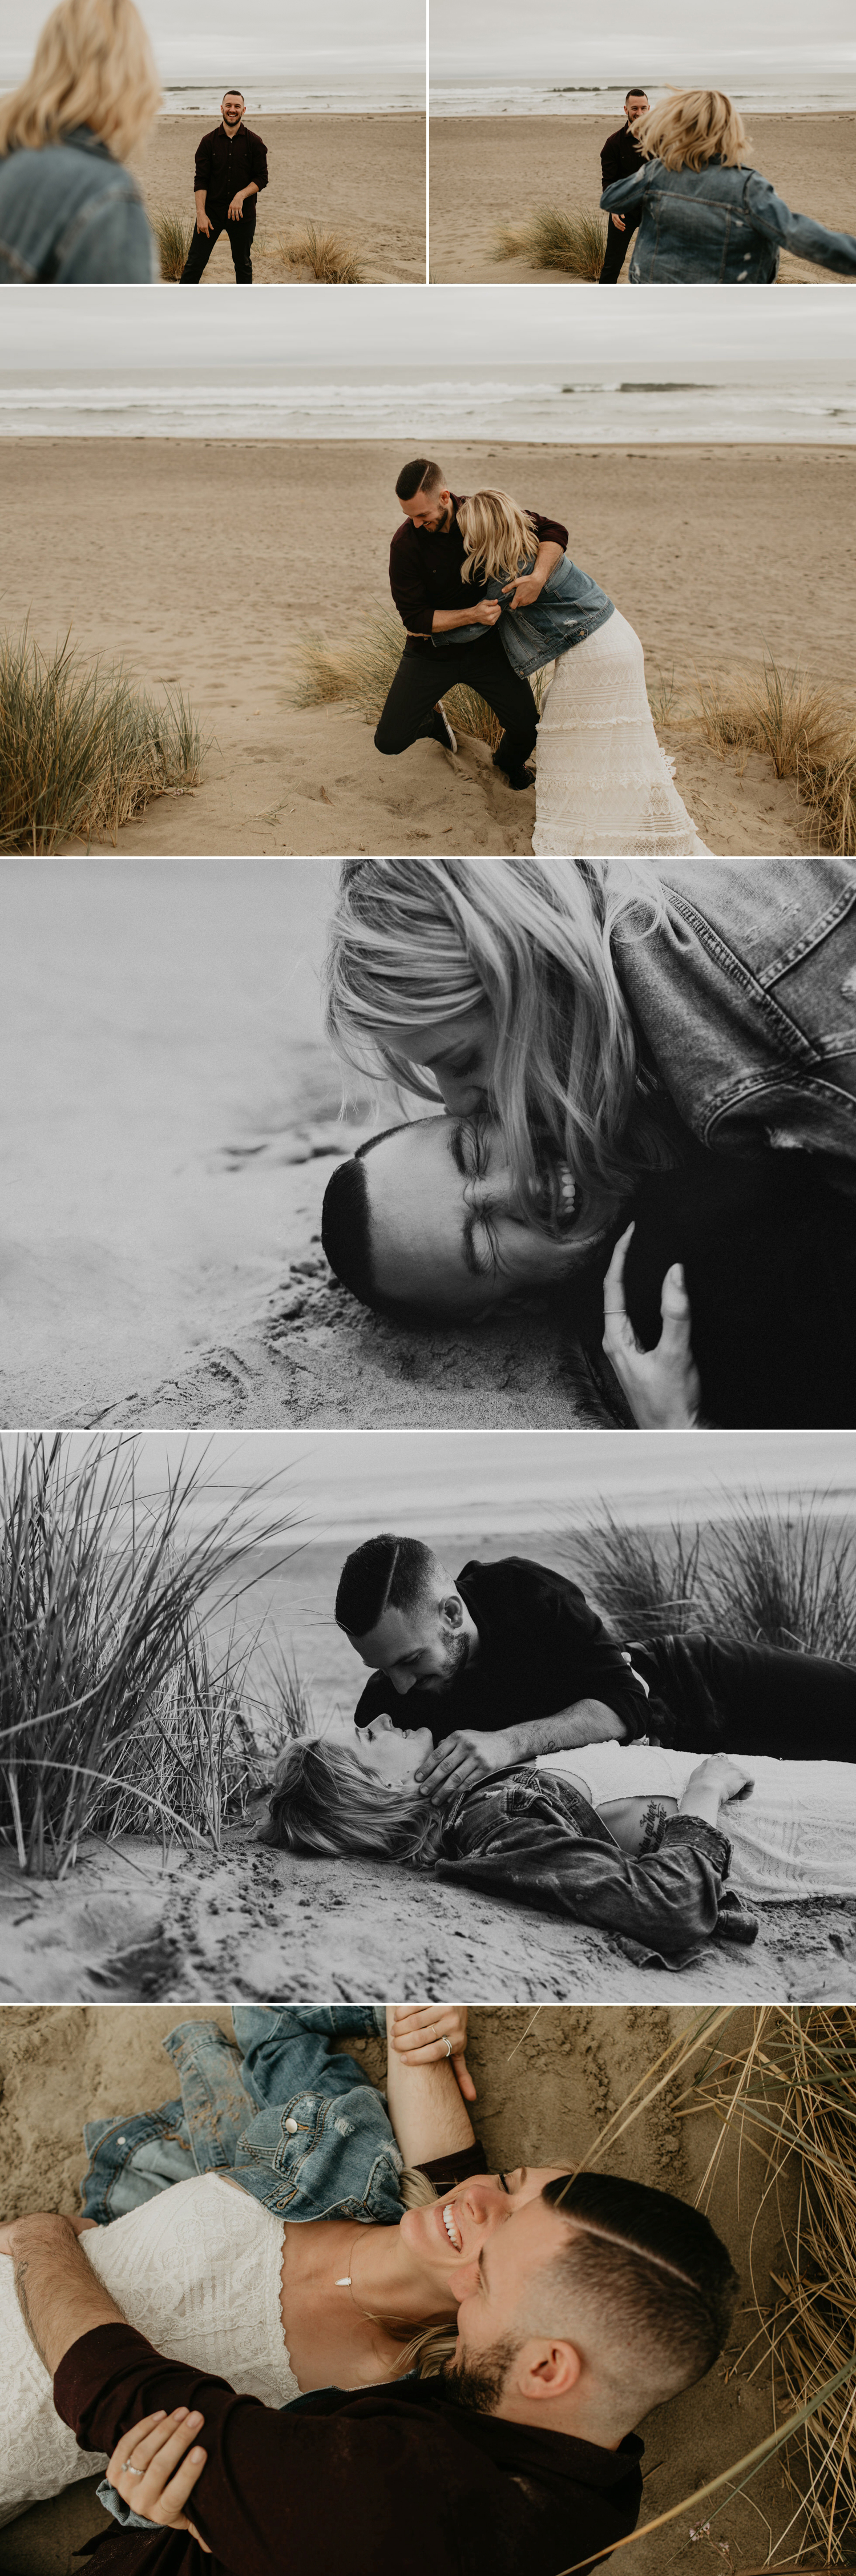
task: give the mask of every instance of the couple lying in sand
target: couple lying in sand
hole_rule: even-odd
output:
[[[423,1098],[427,1114],[372,1138],[332,1175],[323,1204],[323,1245],[336,1276],[366,1305],[393,1319],[475,1324],[507,1299],[545,1292],[584,1354],[606,1415],[621,1426],[853,1427],[856,1406],[856,866],[838,859],[634,867],[556,860],[356,860],[344,862],[327,955],[327,1028],[346,1062]]]
[[[484,698],[504,729],[493,763],[512,790],[537,789],[533,850],[544,854],[685,856],[705,852],[655,736],[646,690],[642,647],[637,635],[596,582],[567,556],[568,530],[555,519],[524,507],[503,490],[483,489],[467,497],[451,493],[440,465],[423,457],[404,466],[395,487],[405,522],[391,541],[389,571],[393,600],[408,639],[374,736],[378,751],[398,755],[417,739],[435,740],[449,753],[458,748],[442,695],[460,684]],[[555,669],[538,719],[530,680],[551,666]],[[537,779],[527,766],[538,734]]]
[[[337,1592],[335,1619],[372,1675],[356,1708],[353,1739],[301,1738],[289,1742],[276,1767],[268,1840],[300,1853],[384,1858],[606,1930],[637,1963],[683,1968],[711,1941],[752,1942],[758,1901],[856,1895],[856,1671],[827,1658],[728,1641],[700,1631],[643,1643],[610,1638],[578,1586],[550,1567],[522,1557],[468,1563],[455,1579],[425,1542],[384,1532],[347,1559]]]
[[[461,2576],[555,2576],[572,2561],[586,2565],[635,2528],[642,2500],[640,2421],[710,2370],[726,2341],[738,2283],[727,2251],[701,2213],[668,2192],[573,2166],[579,2142],[568,2140],[565,2163],[488,2174],[466,2107],[465,2017],[457,2006],[396,2011],[360,2006],[235,2009],[233,2046],[215,2023],[183,2022],[166,2041],[181,2093],[160,2110],[90,2124],[83,2222],[36,2214],[0,2230],[3,2375],[2,2518],[100,2467],[109,2481],[98,2491],[117,2521],[97,2546],[103,2576],[201,2576],[202,2559],[247,2576],[310,2565],[325,2576]],[[336,2041],[382,2033],[389,2020],[387,2100]]]

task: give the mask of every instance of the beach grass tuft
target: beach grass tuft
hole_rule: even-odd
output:
[[[640,1641],[706,1628],[725,1640],[821,1655],[856,1666],[856,1539],[852,1530],[824,1514],[822,1495],[771,1513],[760,1496],[747,1494],[739,1511],[727,1521],[686,1527],[676,1520],[667,1531],[624,1527],[605,1508],[596,1526],[569,1537],[568,1551],[617,1635]]]
[[[180,281],[190,250],[195,230],[194,220],[176,209],[159,207],[152,213],[151,220],[157,247],[161,279],[165,282],[176,282]]]
[[[281,1535],[293,1516],[278,1512],[263,1529],[242,1495],[230,1504],[206,1497],[203,1468],[178,1468],[155,1498],[140,1491],[137,1441],[93,1439],[75,1458],[65,1438],[22,1435],[3,1459],[0,1492],[0,1840],[15,1847],[21,1870],[33,1875],[60,1876],[76,1861],[82,1836],[139,1833],[181,1843],[219,1845],[224,1823],[240,1813],[263,1776],[263,1759],[247,1709],[247,1669],[256,1640],[237,1648],[233,1619],[250,1549]],[[215,1603],[234,1612],[226,1643],[214,1654],[202,1611]]]
[[[336,646],[317,636],[305,638],[302,648],[303,668],[294,701],[300,708],[346,701],[358,708],[368,722],[376,725],[401,657],[404,632],[395,614],[381,611],[348,643]],[[479,693],[461,683],[446,691],[443,687],[443,654],[437,654],[437,695],[443,702],[455,731],[484,741],[492,751],[498,747],[503,727]],[[550,673],[550,669],[535,674],[531,682],[539,715]]]
[[[522,259],[533,267],[562,273],[578,280],[594,282],[599,280],[606,249],[606,226],[600,214],[587,209],[577,209],[566,212],[555,206],[543,206],[519,225],[505,224],[497,228],[493,242],[493,256],[500,262]]]
[[[197,720],[180,692],[158,705],[119,669],[103,672],[99,664],[85,662],[66,640],[47,653],[25,631],[20,638],[0,641],[0,850],[46,854],[73,835],[86,841],[117,840],[119,829],[162,793],[184,793],[199,784],[205,748]]]
[[[856,720],[828,684],[813,682],[799,667],[783,668],[766,655],[759,674],[748,673],[731,683],[697,678],[697,694],[705,738],[721,758],[727,750],[734,753],[740,775],[752,751],[768,754],[778,778],[794,780],[800,800],[813,814],[818,847],[849,856],[856,854]]]
[[[309,219],[299,230],[290,236],[276,235],[277,252],[283,265],[290,270],[307,270],[313,280],[320,283],[357,284],[365,282],[364,256],[357,247],[332,230],[323,230]]]

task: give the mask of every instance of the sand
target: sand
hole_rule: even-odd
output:
[[[313,221],[321,230],[332,230],[357,253],[366,282],[426,281],[425,118],[417,113],[253,115],[247,121],[268,146],[268,185],[259,198],[253,261],[256,283],[300,281],[301,274],[285,265],[278,244]],[[143,148],[131,164],[141,184],[151,217],[161,210],[194,216],[193,178],[196,143],[215,120],[173,115],[158,118]],[[228,244],[221,235],[205,274],[204,283],[232,283],[235,276]]]
[[[542,205],[597,209],[601,195],[600,149],[617,122],[594,116],[432,118],[430,121],[430,265],[434,281],[529,281],[537,272],[523,261],[498,262],[494,254],[494,226],[521,223]],[[791,210],[810,215],[833,230],[856,233],[856,117],[851,113],[780,114],[747,116],[749,139],[744,160],[768,178]],[[782,282],[848,282],[833,272],[783,252],[779,271]],[[628,258],[620,283],[627,283]]]
[[[471,2013],[469,2059],[478,2091],[475,2124],[492,2166],[592,2157],[603,2128],[672,2037],[690,2031],[694,2017],[679,2006],[641,2012],[559,2008],[532,2019],[531,2009],[481,2006]],[[83,2119],[151,2107],[172,2092],[171,2068],[160,2046],[176,2015],[159,2004],[149,2008],[24,2009],[0,2014],[0,2150],[6,2172],[8,2212],[45,2206],[76,2210]],[[701,2386],[645,2423],[645,2520],[663,2512],[766,2436],[772,2424],[766,2375],[749,2378],[754,2354],[744,2362],[741,2352],[751,2330],[750,2236],[757,2196],[745,2169],[738,2199],[735,2161],[729,2154],[721,2166],[708,2211],[740,2271],[745,2294],[726,2355]],[[693,2200],[716,2136],[710,2114],[681,2121],[671,2087],[607,2152],[608,2168]],[[90,2481],[31,2511],[3,2532],[3,2576],[71,2576],[72,2553],[106,2524]],[[727,2495],[710,2534],[726,2570],[758,2563],[759,2512],[767,2517],[774,2547],[794,2511],[778,2462],[766,2465],[743,2496]],[[759,2296],[768,2297],[769,2272],[782,2257],[777,2222],[772,2212],[756,2228],[751,2260]],[[669,2568],[687,2576],[700,2555],[691,2535],[697,2517],[686,2513],[665,2534]],[[663,2576],[664,2534],[637,2543],[626,2561],[633,2576]],[[356,2041],[351,2050],[375,2082],[384,2080],[382,2043]],[[182,2018],[210,2013],[232,2035],[228,2009],[183,2005]],[[738,2045],[746,2030],[738,2013],[725,2043]],[[445,1982],[439,1969],[428,1990],[441,1994]],[[784,2227],[792,2214],[786,2199],[781,2212]]]
[[[198,792],[160,800],[121,833],[121,851],[143,855],[427,853],[518,855],[530,850],[535,794],[514,795],[500,782],[483,745],[465,737],[454,759],[433,743],[417,745],[399,759],[381,760],[364,719],[341,704],[302,711],[293,703],[306,635],[355,635],[368,617],[388,607],[387,566],[401,448],[388,443],[74,440],[4,441],[8,522],[2,620],[15,635],[29,615],[31,633],[46,647],[69,628],[86,655],[121,660],[151,690],[183,689],[212,739]],[[855,513],[856,449],[821,447],[579,447],[449,442],[442,461],[459,491],[484,475],[566,518],[572,555],[600,580],[643,638],[650,681],[675,674],[675,713],[693,698],[696,672],[756,666],[766,649],[787,666],[798,661],[845,693],[851,686],[853,596],[840,535]],[[663,739],[676,760],[677,783],[715,855],[793,855],[809,846],[808,819],[767,761],[755,756],[741,778],[683,724],[668,723]],[[241,594],[253,602],[237,655],[218,634],[224,524],[241,526]],[[338,618],[318,577],[319,541],[335,545]]]
[[[394,1959],[397,1995],[413,1999],[445,1979],[469,1996],[531,2002],[856,2002],[856,1923],[851,1902],[808,1901],[763,1906],[759,1935],[752,1948],[711,1944],[698,1962],[683,1969],[639,1965],[607,1934],[396,1866],[308,1859],[270,1850],[257,1839],[267,1811],[263,1800],[254,1820],[228,1829],[220,1855],[174,1853],[164,1865],[160,1848],[127,1836],[114,1847],[87,1837],[77,1869],[61,1883],[21,1878],[13,1852],[0,1851],[0,2002],[201,2001],[226,1994],[254,2003],[284,1990],[296,2002],[331,1996],[343,2000],[379,1991]]]

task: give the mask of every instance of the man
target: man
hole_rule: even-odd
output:
[[[625,123],[608,137],[601,151],[602,185],[604,191],[616,181],[629,176],[643,165],[643,156],[635,137],[635,128],[649,109],[647,93],[640,89],[631,89],[625,98]],[[638,227],[639,218],[609,214],[605,257],[599,283],[617,283],[634,232]]]
[[[83,2447],[108,2452],[116,2505],[144,2519],[101,2540],[97,2559],[106,2576],[201,2576],[206,2552],[211,2576],[265,2576],[310,2563],[320,2576],[336,2576],[345,2542],[349,2576],[482,2576],[553,2576],[577,2562],[586,2567],[636,2527],[642,2492],[637,2422],[707,2373],[725,2346],[738,2284],[729,2256],[705,2218],[674,2196],[608,2175],[556,2173],[532,2199],[505,2198],[473,2261],[459,2273],[458,2337],[453,2364],[440,2379],[407,2378],[357,2391],[322,2389],[278,2411],[236,2395],[224,2382],[163,2359],[126,2323],[97,2280],[68,2219],[40,2216],[18,2220],[4,2233],[30,2338],[54,2379],[54,2404]]]
[[[441,1803],[495,1774],[545,1754],[604,1740],[652,1739],[703,1756],[769,1754],[798,1759],[856,1759],[856,1671],[818,1656],[721,1642],[701,1630],[640,1645],[614,1643],[575,1583],[533,1560],[512,1556],[491,1564],[469,1561],[454,1580],[426,1543],[385,1533],[358,1548],[345,1562],[336,1598],[336,1620],[373,1676],[359,1699],[354,1724],[363,1729],[384,1715],[399,1729],[430,1728],[434,1748],[414,1774],[423,1794]]]
[[[181,283],[199,283],[221,233],[227,231],[237,283],[253,283],[251,253],[256,221],[256,197],[268,184],[266,147],[260,137],[244,124],[244,101],[242,93],[230,89],[222,100],[220,125],[205,134],[198,145],[195,162],[196,225]]]
[[[488,598],[478,579],[463,585],[464,544],[455,516],[462,496],[452,494],[439,465],[421,457],[404,467],[395,486],[405,524],[397,530],[390,547],[389,574],[394,605],[407,631],[407,642],[373,739],[382,754],[398,754],[419,738],[428,738],[452,753],[458,748],[438,691],[462,682],[476,690],[494,710],[505,730],[493,764],[513,790],[525,790],[535,783],[526,763],[535,745],[537,726],[535,700],[527,679],[513,670],[499,635],[500,601]],[[508,607],[523,608],[538,598],[551,570],[565,552],[568,531],[557,522],[533,512],[538,543],[533,571],[509,586]],[[470,629],[467,641],[438,648],[435,639]]]

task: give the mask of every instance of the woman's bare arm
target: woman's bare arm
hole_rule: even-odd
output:
[[[391,2123],[406,2165],[426,2163],[474,2144],[474,2132],[451,2061],[444,2055],[432,2063],[416,2063],[395,2045],[396,2023],[401,2020],[404,2032],[412,2034],[413,2008],[387,2005],[388,2064],[387,2069],[387,2096]],[[427,2013],[427,2024],[442,2029],[449,2017],[440,2006]]]

